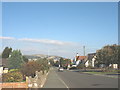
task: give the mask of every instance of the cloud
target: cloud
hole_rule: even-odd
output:
[[[14,39],[16,38],[10,37],[0,37],[0,39]]]
[[[41,43],[45,44],[58,45],[59,47],[59,45],[63,46],[67,46],[68,45],[72,46],[79,45],[77,43],[73,42],[66,42],[57,40],[43,39],[37,39],[27,38],[23,38],[17,39],[13,37],[2,37],[1,35],[0,39],[9,40],[13,40],[13,39],[17,41],[25,41],[26,43],[26,41],[30,42]]]
[[[24,41],[35,42],[48,44],[61,45],[65,45],[74,44],[70,42],[66,42],[55,40],[43,39],[32,39],[28,38],[24,38],[22,39],[18,39]]]
[[[75,51],[81,48],[81,44],[80,44],[76,42],[61,41],[57,40],[41,39],[25,38],[21,38],[5,37],[0,37],[0,39],[4,39],[4,42],[1,42],[4,44],[1,44],[5,47],[8,46],[13,48],[14,49],[19,49],[21,50],[23,54],[48,54],[48,51],[50,55],[65,56],[69,57],[69,56],[71,57],[75,55],[73,54],[77,52]]]

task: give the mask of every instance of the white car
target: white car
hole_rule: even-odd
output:
[[[58,70],[59,71],[63,71],[64,70],[63,67],[59,67]]]
[[[73,67],[77,67],[77,65],[75,64],[73,65],[71,66]]]

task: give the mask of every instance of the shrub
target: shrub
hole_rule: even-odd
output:
[[[22,66],[21,71],[24,77],[24,74],[26,76],[30,76],[34,77],[35,76],[35,72],[38,71],[42,71],[44,75],[44,73],[45,69],[48,73],[49,69],[48,61],[45,57],[45,59],[39,59],[36,61],[29,61],[28,63],[24,63]]]
[[[86,66],[82,63],[83,64],[80,64],[76,67],[79,69],[84,69],[85,67]]]
[[[19,82],[23,81],[23,77],[21,73],[19,72],[10,72],[2,75],[4,76],[2,78],[4,83],[5,82]]]
[[[34,77],[35,76],[35,72],[40,70],[41,67],[40,66],[36,61],[29,61],[29,62],[24,64],[21,69],[22,74],[26,76],[30,76]]]

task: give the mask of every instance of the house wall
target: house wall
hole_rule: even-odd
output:
[[[0,67],[0,76],[3,72],[3,67]]]
[[[8,73],[8,68],[7,70],[3,70],[3,73]]]
[[[89,62],[88,60],[85,64],[85,67],[88,67],[89,66]]]
[[[113,68],[115,69],[118,69],[118,64],[113,64]]]
[[[94,67],[95,58],[93,58],[92,61],[92,67]]]

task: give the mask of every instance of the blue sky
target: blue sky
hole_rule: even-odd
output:
[[[30,2],[24,3],[26,2],[20,3],[15,3],[11,2],[11,3],[4,2],[2,5],[2,26],[3,24],[2,30],[3,48],[6,46],[10,46],[16,49],[21,49],[24,54],[47,54],[49,50],[49,54],[60,55],[66,57],[73,57],[77,51],[81,56],[83,53],[83,47],[85,44],[86,48],[86,54],[89,53],[94,52],[98,49],[102,48],[104,45],[111,44],[117,44],[118,42],[118,3],[116,2],[96,2],[98,3],[92,2],[75,2],[77,3],[69,2],[65,3],[55,2],[44,3],[42,2],[32,3],[34,2],[28,3]]]

